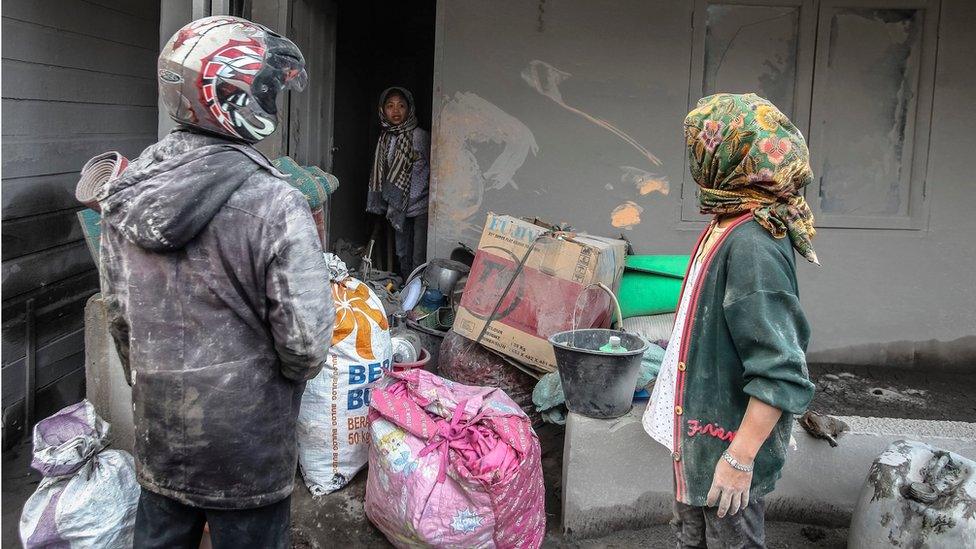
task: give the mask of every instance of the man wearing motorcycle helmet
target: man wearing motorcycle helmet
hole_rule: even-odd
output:
[[[178,126],[162,140],[146,149],[119,178],[109,181],[98,196],[104,222],[101,244],[101,285],[112,335],[133,390],[136,469],[142,492],[136,518],[134,547],[197,547],[206,522],[215,547],[289,547],[290,501],[297,461],[296,421],[305,381],[318,374],[327,356],[335,316],[321,244],[305,198],[251,145],[270,135],[278,125],[276,98],[286,89],[301,90],[307,81],[302,54],[293,43],[262,26],[235,17],[211,17],[192,22],[175,34],[161,51],[158,67],[159,89],[165,107]]]

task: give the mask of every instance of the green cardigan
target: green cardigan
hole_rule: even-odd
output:
[[[694,287],[680,352],[676,387],[674,472],[677,500],[689,505],[704,506],[716,464],[731,441],[743,418],[750,396],[783,410],[782,416],[756,457],[751,489],[751,497],[760,497],[772,491],[783,466],[791,434],[793,415],[803,413],[813,397],[814,386],[809,380],[805,357],[810,330],[799,303],[793,250],[788,238],[775,239],[748,214],[733,222],[703,261],[702,270]]]

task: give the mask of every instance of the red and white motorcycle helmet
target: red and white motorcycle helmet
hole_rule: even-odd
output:
[[[271,135],[278,124],[276,98],[285,89],[301,91],[307,83],[304,57],[294,43],[263,26],[240,18],[228,16],[214,16],[193,21],[178,31],[164,46],[158,60],[159,91],[169,115],[179,123],[249,143],[255,143]]]

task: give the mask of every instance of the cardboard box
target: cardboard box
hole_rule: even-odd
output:
[[[607,327],[610,322],[611,298],[598,288],[592,288],[579,298],[589,284],[601,282],[616,291],[624,268],[626,241],[567,233],[556,233],[539,239],[502,303],[481,340],[481,344],[544,372],[555,371],[555,356],[547,338],[556,333],[574,328],[574,307],[577,328]],[[544,226],[504,215],[489,214],[453,327],[454,331],[472,340],[478,340],[488,319],[533,242],[548,230]]]

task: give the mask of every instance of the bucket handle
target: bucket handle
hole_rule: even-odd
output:
[[[609,295],[613,304],[617,319],[617,326],[621,328],[623,319],[621,308],[617,298],[611,289],[601,282],[596,282],[588,285],[580,292],[574,305],[573,314],[572,331],[578,330],[578,312],[580,309],[580,299],[591,289],[595,287],[601,289]],[[614,325],[612,317],[611,319],[611,327]]]

